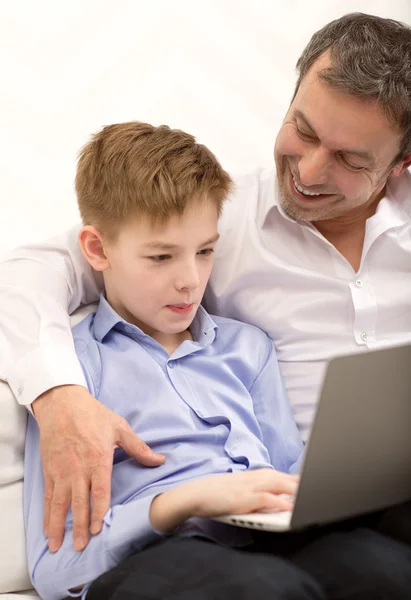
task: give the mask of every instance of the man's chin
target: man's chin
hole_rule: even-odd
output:
[[[283,210],[287,215],[294,220],[299,221],[306,222],[310,222],[322,220],[329,218],[327,209],[325,207],[317,209],[304,209],[299,206],[294,202],[289,200],[285,200],[281,198],[281,206]]]

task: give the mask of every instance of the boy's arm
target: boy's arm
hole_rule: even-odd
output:
[[[303,454],[303,445],[300,434],[296,425],[283,382],[273,342],[267,335],[260,347],[260,370],[250,390],[253,401],[255,414],[261,429],[263,441],[268,450],[273,467],[280,471],[290,473],[298,473]]]
[[[152,496],[135,500],[123,505],[112,506],[104,517],[102,530],[100,534],[92,537],[84,551],[78,553],[73,547],[73,533],[71,513],[68,519],[63,544],[57,553],[50,552],[43,530],[44,511],[43,506],[44,481],[39,450],[39,431],[35,419],[30,415],[27,430],[25,475],[25,501],[24,511],[25,515],[27,556],[30,575],[33,585],[44,600],[56,600],[69,596],[69,590],[86,585],[111,568],[127,556],[161,536],[152,529],[149,517]]]
[[[111,466],[114,445],[118,444],[143,464],[159,464],[160,460],[126,427],[118,428],[118,417],[99,405],[86,390],[84,377],[75,352],[68,315],[81,304],[98,300],[103,281],[94,275],[92,268],[82,255],[77,239],[79,226],[65,234],[48,242],[28,245],[13,250],[0,264],[0,378],[8,382],[19,403],[29,407],[34,400],[34,410],[42,435],[42,450],[44,470],[47,474],[45,506],[49,521],[48,533],[51,545],[58,548],[62,540],[66,515],[73,495],[80,486],[88,491],[74,513],[74,527],[79,547],[88,534],[89,489],[93,496],[93,526],[98,527],[109,504]],[[88,429],[83,426],[85,420],[94,425]]]

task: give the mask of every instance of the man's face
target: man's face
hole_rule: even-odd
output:
[[[400,149],[401,136],[387,120],[382,110],[374,103],[333,90],[318,78],[317,70],[329,67],[329,57],[325,54],[318,59],[303,80],[285,118],[275,144],[275,159],[283,209],[294,219],[305,221],[314,221],[334,219],[343,216],[355,215],[368,210],[369,206],[380,197],[390,171],[390,165]]]
[[[214,202],[207,201],[194,207],[181,216],[174,215],[164,224],[154,225],[148,218],[139,218],[122,227],[115,242],[105,247],[105,252],[110,266],[104,271],[107,299],[120,316],[139,327],[147,334],[152,336],[159,332],[166,334],[180,333],[189,327],[201,302],[213,265],[213,251],[218,237],[217,226],[217,209]]]

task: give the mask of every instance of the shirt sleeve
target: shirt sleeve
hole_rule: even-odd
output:
[[[292,413],[283,382],[273,342],[269,337],[265,335],[265,342],[260,350],[261,357],[260,361],[261,367],[257,376],[250,390],[251,396],[253,400],[254,412],[259,423],[261,430],[264,444],[268,450],[273,467],[281,472],[298,473],[300,468],[303,454],[303,443]]]
[[[43,600],[58,600],[67,596],[84,597],[90,584],[103,573],[109,570],[128,556],[142,549],[148,544],[164,536],[152,528],[149,516],[152,501],[157,494],[151,494],[142,498],[138,497],[124,504],[113,505],[105,515],[101,533],[91,537],[89,544],[83,552],[78,552],[73,548],[72,513],[70,509],[66,524],[63,544],[57,553],[51,553],[48,549],[48,543],[43,531],[44,511],[44,480],[40,453],[39,430],[36,420],[29,414],[26,438],[24,492],[24,513],[26,532],[26,544],[29,572],[32,583]],[[82,360],[82,368],[88,389],[91,393],[95,393],[94,384],[89,370]],[[71,594],[69,590],[84,586],[81,592]]]
[[[13,250],[0,263],[0,378],[8,383],[19,403],[28,406],[42,393],[58,385],[72,384],[85,385],[83,374],[76,355],[71,334],[69,314],[81,305],[97,301],[103,285],[101,274],[96,274],[82,255],[77,238],[80,227],[75,227],[64,234],[47,242],[26,245]]]
[[[44,600],[58,600],[68,596],[71,589],[89,584],[103,573],[109,570],[129,555],[140,550],[149,543],[162,537],[152,528],[149,516],[151,503],[155,495],[133,500],[123,505],[112,506],[105,516],[102,531],[99,535],[92,536],[86,549],[82,552],[76,552],[73,546],[72,521],[71,511],[67,522],[63,544],[57,553],[51,553],[48,549],[48,544],[43,531],[44,508],[43,510],[44,484],[39,448],[39,437],[37,421],[29,414],[26,445],[25,486],[25,515],[27,556],[30,576],[33,585]]]

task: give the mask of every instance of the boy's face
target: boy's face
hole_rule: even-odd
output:
[[[139,327],[148,335],[154,335],[158,332],[165,334],[175,334],[186,330],[191,323],[201,302],[213,265],[213,252],[218,238],[217,225],[218,217],[215,202],[206,201],[192,208],[183,215],[172,215],[166,223],[155,225],[146,217],[140,218],[122,226],[118,237],[114,243],[104,246],[108,265],[104,272],[107,300],[120,316]]]

